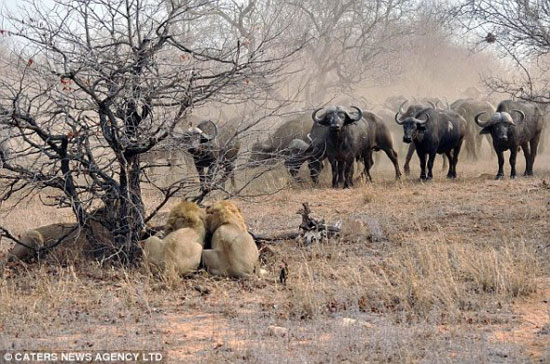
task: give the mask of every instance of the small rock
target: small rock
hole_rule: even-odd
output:
[[[366,328],[372,328],[375,326],[365,321],[362,321],[350,318],[342,318],[341,321],[341,325],[345,327],[351,327],[349,326],[359,325]]]
[[[284,327],[274,326],[269,326],[268,329],[269,334],[272,336],[284,337],[287,336],[288,332],[288,329]]]
[[[357,324],[357,320],[356,319],[348,318],[342,318],[341,321],[342,326],[347,327]]]
[[[361,321],[360,324],[362,326],[365,328],[374,328],[374,325],[370,323],[365,321]]]

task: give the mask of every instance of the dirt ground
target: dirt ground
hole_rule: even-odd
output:
[[[485,152],[485,162],[459,161],[457,180],[449,181],[436,163],[434,182],[419,183],[417,160],[412,161],[412,175],[396,182],[384,155],[372,175],[376,181],[346,190],[330,189],[326,174],[320,186],[292,183],[289,188],[269,196],[236,200],[252,232],[271,234],[298,227],[300,203],[308,201],[316,217],[325,218],[328,223],[342,222],[342,238],[303,246],[294,241],[283,241],[263,246],[261,257],[266,276],[245,280],[213,278],[203,271],[177,282],[166,282],[150,276],[138,269],[102,268],[99,263],[77,262],[73,265],[46,264],[5,268],[0,283],[0,348],[23,350],[93,350],[140,349],[165,351],[169,363],[188,362],[327,363],[338,362],[458,362],[463,363],[550,362],[550,153],[540,156],[535,165],[536,177],[495,181],[496,159]],[[2,205],[0,212],[1,223],[19,233],[26,229],[56,221],[71,221],[69,212],[47,209],[36,198],[26,206]],[[286,285],[279,282],[279,273],[285,264],[289,267]],[[288,181],[283,170],[265,176],[279,181]],[[3,240],[0,251],[10,246]],[[148,199],[158,198],[151,192]]]

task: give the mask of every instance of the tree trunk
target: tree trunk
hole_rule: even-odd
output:
[[[135,253],[141,232],[144,226],[144,205],[142,199],[139,181],[140,171],[138,154],[122,159],[120,174],[120,188],[118,222],[117,230],[114,235],[115,246],[123,255],[122,259],[131,261],[134,253]]]

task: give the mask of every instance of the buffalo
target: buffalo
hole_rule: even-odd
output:
[[[240,142],[237,137],[237,131],[233,126],[226,125],[219,131],[218,126],[212,120],[206,120],[201,122],[195,127],[190,127],[183,136],[183,143],[189,153],[192,155],[195,166],[199,175],[201,191],[204,193],[210,191],[212,188],[211,184],[216,172],[221,171],[220,183],[224,183],[229,176],[233,185],[235,185],[234,178],[234,173],[235,163],[240,147]]]
[[[465,134],[464,146],[466,153],[474,160],[478,160],[478,157],[481,150],[481,146],[484,135],[478,133],[474,118],[479,113],[484,112],[491,115],[495,112],[495,108],[487,101],[482,101],[471,99],[460,99],[453,102],[450,106],[451,109],[459,114],[466,120],[467,124],[466,135]]]
[[[317,184],[319,180],[319,176],[323,168],[323,163],[327,156],[327,146],[326,139],[329,132],[329,128],[315,122],[306,137],[307,142],[301,139],[294,139],[291,143],[294,147],[289,149],[288,153],[285,157],[285,164],[293,177],[296,177],[302,164],[307,161],[308,167],[310,172],[310,176],[314,184]]]
[[[415,147],[414,143],[409,143],[408,146],[405,161],[403,168],[406,175],[410,175],[410,162],[415,151]],[[442,105],[440,100],[434,103],[428,99],[427,103],[434,109],[438,109],[438,105]],[[419,104],[415,104],[411,110],[413,113],[420,110],[425,107]],[[443,156],[443,163],[442,170],[446,169],[447,164],[447,160]],[[407,100],[401,104],[398,108],[402,114],[402,106],[408,102]],[[392,112],[392,120],[396,116]],[[402,127],[399,123],[397,126]],[[408,144],[403,144],[406,145]]]
[[[290,149],[294,150],[298,143],[295,140],[307,141],[307,135],[310,131],[313,125],[313,122],[308,114],[307,117],[299,117],[285,122],[274,131],[268,138],[261,142],[257,142],[252,145],[249,163],[254,164],[258,164],[261,162],[266,162],[280,156],[284,156],[290,153]],[[294,143],[292,147],[290,143]]]
[[[367,150],[367,155],[365,167],[365,173],[367,178],[372,181],[372,178],[370,174],[370,169],[373,164],[372,152],[383,150],[394,166],[395,174],[395,179],[400,179],[401,175],[398,162],[398,156],[393,146],[393,140],[392,135],[386,123],[376,114],[369,112],[364,112],[363,117],[367,122],[368,129],[366,146]]]
[[[448,178],[456,178],[456,167],[460,151],[466,131],[466,121],[458,114],[452,111],[442,110],[431,107],[424,107],[420,105],[410,105],[406,112],[402,112],[403,102],[395,116],[396,123],[402,126],[404,132],[403,141],[406,143],[413,143],[420,160],[420,166],[421,172],[420,179],[425,180],[429,180],[433,178],[432,168],[436,154],[445,154],[449,160]],[[429,157],[427,162],[428,172],[426,175],[426,160]]]
[[[315,177],[320,170],[322,159],[326,156],[329,160],[333,169],[333,186],[337,187],[344,178],[344,187],[350,187],[353,171],[353,160],[362,161],[365,167],[364,174],[371,181],[370,169],[373,164],[372,151],[383,150],[392,162],[395,169],[396,179],[400,179],[401,173],[399,169],[397,154],[393,148],[393,143],[391,133],[383,121],[376,114],[369,112],[362,112],[358,107],[353,107],[361,117],[358,119],[352,118],[340,107],[336,106],[327,109],[323,116],[317,118],[317,114],[321,109],[316,110],[312,115],[315,123],[310,134],[311,143],[309,165],[312,177],[316,181]]]
[[[312,113],[312,119],[318,124],[328,128],[328,132],[325,139],[326,147],[326,155],[332,167],[332,184],[333,188],[337,188],[343,181],[343,188],[350,188],[353,184],[353,164],[356,159],[363,159],[367,166],[367,133],[368,129],[366,121],[362,118],[363,114],[362,110],[357,107],[352,106],[357,112],[356,116],[352,116],[340,106],[333,106],[326,109],[325,113],[320,116],[316,115],[324,108],[319,108]]]
[[[479,134],[490,134],[492,138],[494,148],[498,158],[498,170],[496,179],[500,179],[504,177],[503,170],[504,160],[503,151],[510,150],[511,179],[516,177],[516,170],[515,166],[517,153],[520,147],[523,150],[526,162],[525,176],[529,176],[533,175],[533,167],[539,142],[541,137],[544,121],[543,114],[535,103],[506,100],[499,104],[496,111],[488,121],[481,121],[480,117],[487,112],[483,111],[474,116],[474,120],[482,129]],[[515,121],[512,115],[517,116]]]
[[[9,127],[4,125],[0,125],[0,169],[2,169],[5,163],[7,163],[11,156],[12,149],[9,144],[10,144],[11,133]]]

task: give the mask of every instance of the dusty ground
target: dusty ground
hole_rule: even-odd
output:
[[[134,269],[102,269],[97,265],[83,262],[67,266],[20,266],[5,270],[0,285],[0,348],[78,350],[145,349],[166,351],[170,362],[405,362],[550,362],[550,156],[544,155],[536,162],[536,177],[493,181],[497,160],[459,163],[457,181],[447,181],[438,164],[433,183],[419,183],[417,161],[413,161],[413,176],[396,183],[383,155],[381,165],[373,174],[376,182],[346,190],[327,189],[326,175],[322,186],[313,189],[306,183],[263,198],[237,200],[252,231],[270,234],[299,226],[297,211],[303,201],[309,201],[315,215],[330,222],[343,221],[343,238],[303,248],[292,240],[270,245],[262,252],[263,266],[268,273],[263,279],[235,280],[213,278],[202,272],[176,283],[159,281]],[[55,221],[71,221],[68,213],[42,208],[35,198],[28,207],[3,205],[0,216],[3,224],[18,231]],[[282,173],[271,173],[264,185],[287,183]],[[289,274],[286,286],[278,282],[279,270],[286,262]]]

